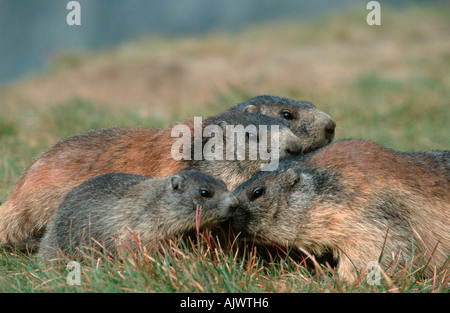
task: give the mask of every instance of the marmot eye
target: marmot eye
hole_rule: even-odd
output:
[[[287,120],[293,120],[294,118],[294,117],[291,113],[287,111],[283,111],[281,114],[282,117]]]
[[[257,199],[263,195],[264,195],[265,191],[265,188],[258,188],[256,189],[252,192],[252,193],[250,197],[250,201],[253,201]]]
[[[202,197],[207,198],[211,198],[212,196],[211,192],[207,189],[202,188],[199,192]]]

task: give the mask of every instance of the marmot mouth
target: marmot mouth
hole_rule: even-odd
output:
[[[206,229],[215,228],[228,221],[229,221],[229,217],[208,217],[204,218],[200,217],[198,224],[199,230],[202,231]],[[191,229],[196,230],[197,226],[197,224]]]
[[[339,264],[339,259],[334,256],[331,248],[325,248],[320,254],[310,250],[292,246],[293,245],[287,246],[284,243],[282,247],[279,243],[269,239],[266,236],[255,233],[252,235],[246,234],[246,236],[241,237],[241,240],[251,240],[252,244],[263,246],[269,246],[274,248],[278,251],[282,253],[300,263],[304,263],[308,269],[315,270],[317,266],[321,266],[323,268],[329,268],[335,270]]]

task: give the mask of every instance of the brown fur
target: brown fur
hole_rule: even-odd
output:
[[[67,192],[87,179],[91,177],[114,172],[121,172],[156,177],[169,176],[186,169],[196,169],[225,181],[231,190],[260,170],[260,165],[266,162],[246,160],[236,161],[173,160],[171,153],[171,148],[176,139],[171,137],[172,127],[164,129],[144,128],[115,128],[91,131],[72,137],[55,145],[30,165],[8,199],[0,208],[0,245],[20,242],[34,236],[40,236]],[[203,127],[209,124],[219,124],[223,120],[228,124],[280,125],[280,156],[289,153],[300,153],[302,148],[301,142],[289,129],[287,123],[281,120],[258,114],[238,112],[229,112],[208,118],[203,121]],[[194,121],[183,123],[191,128],[191,135],[194,136]]]
[[[69,190],[91,177],[113,172],[123,171],[148,176],[162,177],[174,174],[185,168],[186,163],[175,161],[170,157],[170,148],[173,140],[170,136],[170,132],[151,128],[114,128],[104,130],[92,131],[75,136],[57,144],[48,151],[42,154],[26,171],[8,199],[1,207],[0,234],[1,238],[0,243],[20,241],[35,233],[41,233],[45,228],[55,209]],[[145,149],[149,141],[160,143],[160,149]],[[102,146],[104,152],[99,155],[96,146]]]
[[[338,260],[337,270],[340,277],[347,281],[353,281],[359,272],[364,271],[369,262],[381,260],[381,266],[386,270],[395,263],[412,264],[416,269],[429,262],[424,273],[432,276],[435,268],[446,266],[450,253],[450,151],[436,151],[409,153],[396,152],[371,141],[349,140],[334,143],[308,155],[281,160],[278,172],[259,173],[235,190],[241,204],[232,222],[236,230],[250,236],[257,234],[263,241],[292,246],[312,255],[321,256],[329,252]],[[254,195],[261,193],[257,189],[265,190],[259,198]]]

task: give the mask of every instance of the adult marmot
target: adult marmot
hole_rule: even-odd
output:
[[[247,236],[255,236],[264,242],[294,247],[317,257],[330,251],[338,263],[337,270],[339,277],[347,281],[355,280],[358,272],[364,270],[371,261],[379,262],[384,269],[397,262],[407,262],[417,267],[429,263],[425,270],[425,274],[432,274],[434,268],[445,266],[450,254],[450,151],[436,151],[407,153],[390,150],[374,142],[359,140],[347,140],[336,142],[310,154],[298,157],[287,157],[280,161],[279,170],[272,172],[260,172],[235,190],[240,205],[232,219],[233,228]]]

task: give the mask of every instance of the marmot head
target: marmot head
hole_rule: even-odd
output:
[[[231,190],[261,170],[269,171],[277,169],[279,158],[288,155],[299,155],[302,151],[302,141],[291,132],[286,121],[260,114],[236,112],[227,112],[201,120],[202,127],[199,132],[194,118],[194,136],[190,138],[191,141],[186,144],[183,137],[180,141],[182,145],[183,155],[188,147],[191,167],[213,176],[221,179],[227,183],[227,187]],[[174,151],[179,151],[181,145],[175,145]]]
[[[220,126],[222,131],[224,144],[231,144],[232,153],[237,153],[238,146],[244,143],[246,150],[246,160],[249,160],[248,156],[253,143],[259,148],[261,144],[267,144],[268,151],[272,146],[271,138],[278,138],[279,157],[301,154],[303,150],[303,142],[290,130],[287,122],[280,119],[256,113],[244,112],[225,112],[214,116],[210,117],[205,120],[206,127]],[[240,142],[240,136],[242,136],[244,142]],[[272,136],[276,131],[278,136]],[[240,157],[234,154],[235,159]],[[204,131],[206,136],[208,131]],[[205,137],[206,141],[210,137]],[[235,142],[228,142],[232,140]]]
[[[239,200],[239,206],[231,220],[232,225],[234,230],[241,233],[244,237],[257,237],[258,241],[277,243],[284,245],[292,238],[292,232],[287,228],[292,228],[294,233],[297,227],[296,222],[300,217],[298,216],[300,212],[293,212],[289,205],[291,194],[299,183],[301,179],[301,175],[297,170],[290,169],[286,171],[260,172],[234,190],[234,193]]]
[[[168,178],[170,186],[170,194],[166,196],[171,199],[170,205],[172,209],[169,215],[177,220],[174,224],[174,233],[178,233],[178,230],[186,231],[195,229],[198,226],[203,227],[212,226],[228,219],[234,212],[238,205],[238,200],[227,188],[224,182],[211,176],[195,170],[187,170],[178,173]]]
[[[288,98],[266,95],[261,95],[252,98],[241,103],[230,109],[229,111],[239,111],[262,114],[282,119],[286,121],[294,134],[302,141],[303,149],[303,153],[309,152],[317,149],[330,143],[334,137],[336,124],[330,116],[316,108],[312,103],[304,101],[296,101]]]
[[[328,222],[329,214],[334,214],[332,210],[328,210],[328,206],[341,191],[337,174],[325,169],[318,169],[308,168],[301,165],[302,161],[291,158],[281,159],[279,170],[272,172],[260,172],[238,187],[234,192],[239,201],[239,206],[231,219],[231,223],[235,232],[241,232],[243,236],[255,236],[261,241],[268,243],[274,243],[283,246],[289,245],[303,248],[307,245],[307,241],[321,232],[312,229],[320,225],[325,229]],[[323,215],[315,215],[316,212],[323,212]],[[320,241],[319,235],[316,242]]]

